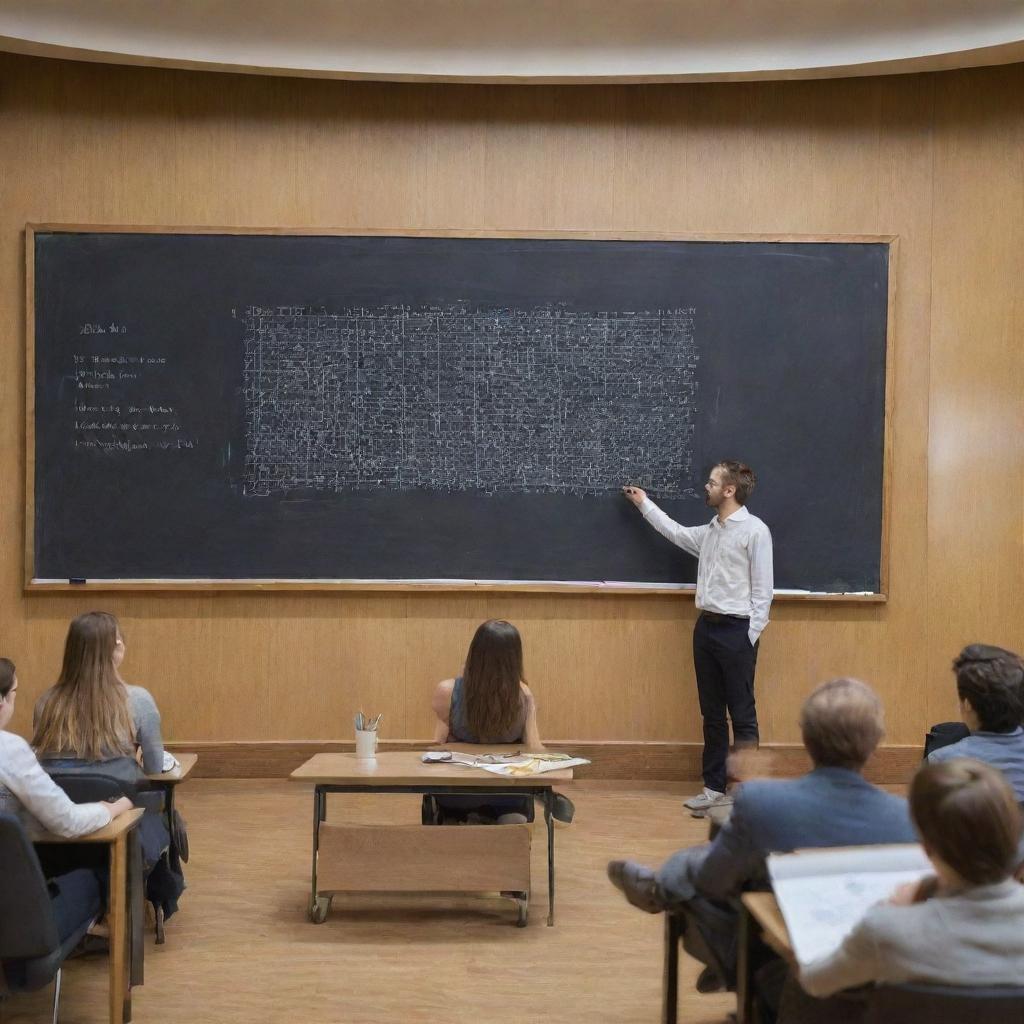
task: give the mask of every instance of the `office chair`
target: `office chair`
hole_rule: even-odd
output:
[[[930,1024],[1024,1024],[1024,987],[983,987],[973,988],[919,984],[879,986],[870,996],[864,1024],[905,1024],[909,1021],[926,1021]]]
[[[62,938],[59,934],[52,907],[48,883],[44,877],[35,851],[18,818],[14,814],[0,812],[0,904],[0,1000],[12,992],[35,991],[54,981],[52,1021],[57,1024],[61,986],[62,963],[80,941],[102,909],[98,892],[93,904],[83,907],[80,920],[75,921],[69,933]]]

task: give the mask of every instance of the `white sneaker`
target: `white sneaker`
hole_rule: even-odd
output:
[[[694,811],[705,811],[712,807],[727,805],[733,803],[733,798],[725,793],[709,789],[705,787],[701,793],[685,801],[684,806],[688,809]]]

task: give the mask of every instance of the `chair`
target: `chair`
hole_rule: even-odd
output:
[[[54,979],[53,1022],[57,1023],[61,985],[61,967],[68,954],[78,944],[101,909],[98,894],[94,906],[85,908],[83,915],[62,942],[55,920],[48,887],[34,849],[17,816],[7,813],[0,814],[0,904],[0,999],[12,992],[38,990]]]
[[[141,787],[117,777],[97,772],[72,770],[47,772],[53,780],[76,803],[98,802],[128,796],[137,807],[159,810],[162,794],[147,791],[148,781]],[[132,879],[132,898],[130,902],[130,928],[133,964],[133,984],[141,984],[143,959],[142,938],[144,929],[142,897],[145,884],[138,830],[131,834],[130,872]],[[43,860],[62,870],[69,864],[66,850],[52,851]],[[154,903],[157,945],[165,941],[162,910]],[[73,859],[81,854],[72,854]]]
[[[863,1024],[905,1024],[910,1021],[925,1021],[929,1024],[1021,1024],[1024,1020],[1024,987],[998,987],[972,988],[918,984],[879,986],[872,991]]]

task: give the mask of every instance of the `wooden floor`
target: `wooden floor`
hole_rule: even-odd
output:
[[[606,880],[605,862],[625,855],[655,865],[677,848],[704,840],[707,825],[688,816],[679,803],[693,785],[581,782],[570,789],[578,810],[575,824],[556,833],[557,894],[555,928],[546,927],[546,872],[543,822],[537,822],[533,852],[533,897],[528,928],[516,929],[514,904],[498,897],[337,897],[327,923],[315,926],[306,919],[311,837],[311,788],[277,780],[195,780],[179,789],[179,805],[188,823],[192,856],[181,910],[167,925],[167,944],[158,948],[147,934],[146,985],[133,991],[135,1024],[219,1024],[288,1021],[339,1024],[562,1022],[655,1023],[660,1013],[662,918],[634,910]],[[64,1024],[100,1024],[106,1020],[106,960],[71,961],[66,967],[61,1019]],[[330,798],[328,818],[358,821],[419,821],[419,797],[336,795]],[[699,995],[692,989],[697,966],[682,956],[680,1020],[693,1024],[719,1024],[736,1005],[732,995]],[[47,1021],[50,991],[11,999],[4,1022]]]

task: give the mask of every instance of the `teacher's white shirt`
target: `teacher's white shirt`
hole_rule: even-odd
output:
[[[773,593],[773,552],[771,534],[764,522],[741,507],[723,522],[716,516],[706,525],[687,527],[675,522],[648,497],[638,507],[645,518],[661,535],[698,558],[696,608],[725,615],[750,617],[748,634],[751,644],[755,643],[769,621],[768,615]]]

